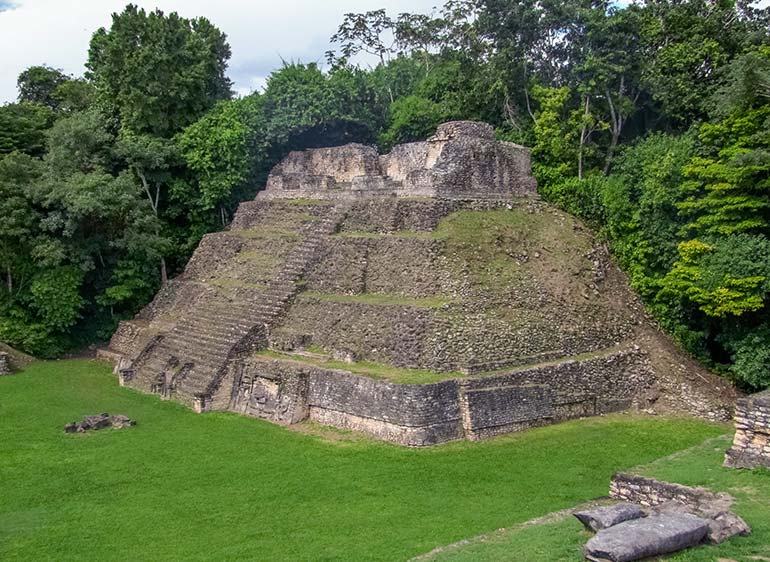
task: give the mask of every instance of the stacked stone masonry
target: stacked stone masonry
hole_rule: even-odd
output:
[[[429,445],[463,437],[474,440],[574,418],[612,412],[628,408],[645,387],[652,383],[653,376],[638,350],[624,350],[581,361],[572,361],[521,369],[492,377],[472,379],[452,379],[431,384],[396,384],[333,369],[327,369],[288,359],[253,357],[235,367],[232,376],[232,409],[256,417],[289,424],[305,418],[327,425],[366,432],[380,438],[411,446]]]
[[[736,404],[735,415],[735,424],[736,430],[733,445],[726,453],[725,466],[736,468],[748,468],[765,467],[770,468],[770,389],[763,392],[739,399]]]
[[[135,319],[120,324],[103,356],[116,357],[120,383],[184,403],[198,411],[229,410],[287,425],[306,420],[367,433],[402,445],[421,446],[462,438],[478,439],[573,418],[647,406],[647,397],[656,395],[658,382],[648,352],[634,344],[633,335],[641,314],[630,305],[626,282],[599,246],[586,242],[580,247],[560,247],[540,240],[550,238],[588,240],[575,220],[537,201],[527,148],[495,141],[490,127],[481,123],[457,122],[442,125],[429,141],[395,147],[391,153],[380,157],[372,146],[352,145],[290,153],[271,173],[266,188],[252,201],[241,204],[228,230],[205,236],[182,274],[165,285]],[[461,213],[513,213],[525,220],[516,239],[498,242],[521,271],[498,293],[477,283],[439,233],[444,222]],[[320,366],[331,358],[435,373],[430,384],[400,384],[363,376],[351,370]],[[564,271],[537,272],[539,252],[575,253]],[[543,225],[535,248],[527,221]],[[541,310],[541,303],[552,303],[548,315]]]

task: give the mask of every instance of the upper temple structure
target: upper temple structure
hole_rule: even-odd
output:
[[[272,170],[265,187],[252,202],[242,202],[228,230],[204,236],[181,276],[171,280],[133,320],[122,322],[104,353],[116,360],[121,384],[186,404],[198,411],[230,410],[285,425],[310,420],[326,425],[356,430],[403,445],[423,446],[461,438],[476,439],[573,418],[627,409],[674,410],[719,419],[727,418],[731,389],[683,354],[650,324],[623,276],[598,240],[576,219],[538,200],[527,148],[495,140],[491,126],[474,122],[443,123],[429,140],[396,146],[389,154],[379,155],[374,147],[357,144],[292,152]]]
[[[357,144],[292,152],[273,169],[268,179],[263,198],[308,197],[330,199],[344,199],[356,197],[381,197],[391,195],[402,197],[434,197],[452,199],[502,199],[536,194],[536,183],[531,175],[529,150],[513,143],[496,141],[492,127],[484,123],[461,121],[441,124],[436,134],[426,141],[397,145],[389,154],[379,155],[375,147]]]

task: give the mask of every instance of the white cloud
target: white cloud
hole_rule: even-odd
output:
[[[268,74],[281,65],[281,59],[323,62],[329,38],[336,30],[345,13],[385,8],[393,15],[402,12],[429,12],[440,0],[286,0],[277,1],[221,0],[157,0],[153,2],[139,0],[133,2],[148,10],[158,8],[166,12],[176,11],[188,18],[204,16],[227,34],[232,50],[229,73],[238,93],[245,94],[262,87]],[[122,10],[127,0],[14,0],[15,7],[0,12],[0,52],[5,53],[0,60],[0,103],[14,100],[16,96],[16,79],[19,73],[29,66],[44,63],[74,75],[83,75],[91,33],[100,27],[110,25],[111,14]]]

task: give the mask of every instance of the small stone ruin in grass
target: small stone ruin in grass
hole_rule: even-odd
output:
[[[750,469],[760,467],[770,468],[770,389],[762,392],[739,399],[736,404],[734,417],[736,430],[733,444],[726,454],[724,466],[734,468],[746,468]]]
[[[6,375],[11,373],[10,359],[9,355],[5,352],[0,352],[0,375]]]
[[[74,422],[65,425],[64,430],[67,433],[83,433],[90,430],[97,430],[109,427],[120,429],[127,427],[136,425],[136,421],[124,415],[117,415],[111,416],[107,413],[102,413],[97,415],[85,416],[82,421]]]
[[[722,493],[714,493],[704,488],[694,488],[628,474],[616,474],[613,478],[610,489],[610,497],[627,502],[578,512],[574,514],[585,526],[597,532],[585,545],[584,552],[587,559],[596,562],[627,562],[674,552],[705,543],[717,544],[737,535],[748,535],[751,529],[742,519],[729,510],[734,500],[730,495]]]

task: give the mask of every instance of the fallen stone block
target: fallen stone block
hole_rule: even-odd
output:
[[[678,551],[697,545],[704,541],[709,531],[709,521],[690,514],[660,514],[645,518],[626,521],[600,531],[586,543],[584,551],[587,559],[596,562],[627,562]]]
[[[613,526],[622,522],[639,518],[644,517],[645,513],[638,505],[626,503],[608,506],[603,506],[574,513],[575,517],[588,528],[594,531],[599,531]]]
[[[735,536],[746,536],[751,533],[751,529],[747,523],[740,517],[730,512],[718,515],[709,521],[708,541],[714,544],[719,544]]]

